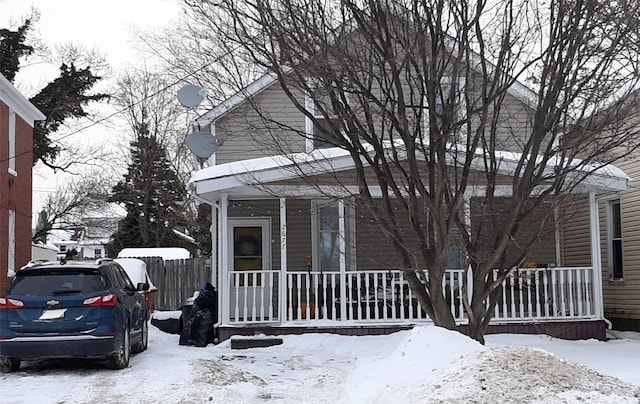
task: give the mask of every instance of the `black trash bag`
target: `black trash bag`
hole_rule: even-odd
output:
[[[179,345],[183,345],[203,347],[214,341],[215,334],[214,331],[214,324],[218,321],[217,302],[217,293],[214,287],[207,281],[203,286],[198,297],[195,300],[191,310],[190,316],[184,324],[180,336]]]

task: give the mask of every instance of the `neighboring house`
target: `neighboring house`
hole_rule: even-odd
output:
[[[616,329],[627,330],[640,330],[640,189],[635,185],[622,192],[603,196],[599,214],[601,225],[600,239],[602,252],[604,315],[612,323]],[[627,158],[616,164],[634,179],[640,178],[640,151],[635,151]],[[636,117],[634,123],[640,125],[640,117]]]
[[[116,231],[118,222],[124,214],[123,210],[114,204],[108,204],[98,211],[87,210],[77,222],[82,224],[65,230],[53,229],[48,236],[48,242],[59,248],[59,253],[58,257],[62,257],[74,249],[77,254],[74,258],[90,260],[107,257],[106,245],[110,240],[111,235]]]
[[[14,272],[31,261],[32,195],[33,137],[34,121],[46,119],[44,115],[19,92],[4,76],[0,75],[0,272],[0,296],[4,293]]]
[[[74,259],[86,259],[91,260],[106,257],[106,246],[113,231],[99,226],[91,226],[87,225],[70,230],[52,230],[50,236],[50,243],[56,246],[59,251],[59,258],[75,250]]]
[[[356,201],[358,186],[352,174],[355,163],[346,151],[313,142],[314,129],[305,115],[296,108],[273,76],[266,75],[200,118],[197,123],[225,140],[214,156],[217,164],[194,173],[190,181],[190,189],[196,197],[215,207],[214,241],[217,261],[215,278],[219,292],[219,338],[223,340],[235,334],[252,335],[259,332],[274,334],[313,332],[334,332],[357,335],[386,333],[429,320],[413,297],[399,268],[400,257],[368,219]],[[605,321],[602,298],[598,210],[602,204],[601,195],[613,196],[626,189],[630,178],[612,165],[591,173],[549,229],[549,236],[534,246],[527,266],[516,270],[506,281],[489,332],[545,333],[568,338],[605,338]],[[292,133],[289,144],[299,149],[295,155],[268,155],[267,149],[258,145],[247,133],[259,133],[266,119],[285,120],[288,126],[307,128],[308,139]],[[459,326],[463,329],[467,320],[462,305],[462,278],[466,272],[455,253],[450,256],[445,294]],[[525,87],[515,82],[506,96],[513,117],[531,117],[533,110],[528,101],[534,95]],[[513,148],[497,156],[507,168],[500,173],[509,178],[516,161]],[[480,202],[474,193],[465,195],[472,227]],[[308,96],[299,93],[301,105],[309,105]],[[338,177],[343,181],[340,187],[333,187]],[[522,120],[514,119],[511,125],[523,125]]]

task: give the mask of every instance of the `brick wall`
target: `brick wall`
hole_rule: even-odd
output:
[[[31,260],[32,186],[33,130],[31,126],[16,114],[16,140],[15,149],[16,155],[15,166],[16,176],[9,174],[8,169],[8,137],[9,107],[0,101],[0,252],[0,295],[4,293],[10,280],[7,276],[8,257],[9,215],[9,210],[15,210],[15,268],[18,269]]]

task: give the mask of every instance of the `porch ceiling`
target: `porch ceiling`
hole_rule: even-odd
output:
[[[195,172],[189,180],[189,189],[195,196],[210,202],[216,201],[224,193],[231,197],[258,198],[281,196],[312,197],[327,195],[326,191],[311,186],[303,187],[297,186],[295,190],[290,187],[275,186],[275,182],[291,179],[347,170],[354,168],[355,164],[348,152],[339,148],[316,149],[309,153],[296,153],[243,160],[209,167]],[[632,179],[623,171],[613,165],[596,166],[587,164],[583,167],[581,161],[574,160],[568,163],[559,160],[558,164],[571,165],[579,168],[575,173],[576,178],[587,175],[580,188],[584,190],[593,189],[600,192],[626,190]],[[522,154],[510,152],[500,152],[495,156],[500,162],[499,174],[513,176]],[[483,154],[479,151],[472,167],[481,170],[484,165]],[[336,196],[357,192],[357,189],[350,190],[344,187],[334,187]],[[552,175],[553,165],[549,165],[548,174]],[[390,143],[388,150],[392,148]]]

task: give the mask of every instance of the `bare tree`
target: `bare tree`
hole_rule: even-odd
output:
[[[217,65],[229,85],[247,81],[239,78],[248,62],[276,76],[288,99],[321,131],[312,134],[263,114],[272,148],[282,152],[296,152],[280,133],[289,132],[347,150],[353,158],[359,189],[358,202],[379,225],[402,259],[402,268],[415,296],[436,325],[455,329],[454,316],[442,290],[450,248],[461,248],[470,270],[465,283],[474,285],[471,298],[463,297],[472,337],[482,342],[496,304],[501,282],[523,261],[566,194],[579,186],[594,170],[623,157],[636,147],[639,130],[621,124],[631,111],[626,102],[637,84],[639,4],[631,2],[606,3],[593,0],[561,0],[544,3],[526,0],[500,1],[389,0],[335,1],[309,0],[185,1],[190,18],[212,33],[214,43],[234,58]],[[519,102],[532,112],[524,116],[513,113],[514,88]],[[371,187],[380,187],[382,198],[372,196]],[[503,175],[508,155],[511,175]],[[535,216],[537,225],[521,231]],[[469,209],[468,195],[473,193],[475,204]],[[510,198],[500,198],[505,187]],[[408,217],[409,228],[400,225]],[[304,100],[313,99],[313,109]],[[525,80],[533,92],[520,83]]]
[[[45,243],[49,234],[55,229],[64,230],[75,229],[86,225],[85,219],[89,216],[95,216],[95,212],[107,212],[109,209],[106,199],[108,188],[105,182],[98,173],[94,172],[81,177],[76,178],[65,187],[58,188],[55,192],[48,196],[39,214],[39,219],[32,237],[32,241]]]

